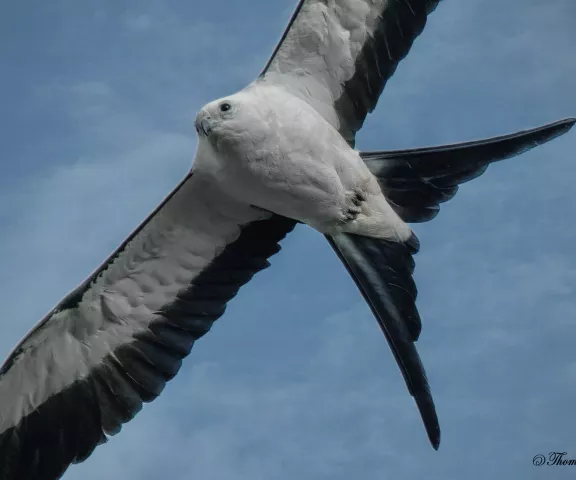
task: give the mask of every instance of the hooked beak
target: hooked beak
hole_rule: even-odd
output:
[[[197,133],[200,135],[208,136],[212,129],[212,125],[211,121],[209,117],[204,117],[198,120],[197,120],[195,124]]]

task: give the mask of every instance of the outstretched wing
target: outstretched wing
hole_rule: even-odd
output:
[[[272,56],[257,81],[281,85],[308,102],[328,121],[335,126],[350,144],[354,145],[355,134],[361,127],[367,114],[373,111],[387,81],[393,74],[398,64],[407,54],[415,39],[423,30],[429,13],[437,7],[439,0],[301,0]]]
[[[106,441],[106,436],[114,434],[141,409],[142,403],[158,397],[166,382],[176,375],[183,359],[190,351],[195,341],[209,330],[213,322],[223,314],[226,304],[253,275],[269,265],[267,258],[279,250],[278,242],[296,225],[294,221],[236,203],[197,174],[190,174],[97,271],[63,300],[24,338],[0,370],[0,480],[53,480],[60,477],[70,464],[84,461],[97,445]]]
[[[398,215],[406,222],[418,223],[430,220],[436,216],[440,209],[439,204],[447,201],[454,197],[460,184],[467,182],[483,174],[491,163],[513,157],[545,143],[569,131],[575,123],[576,119],[566,119],[529,130],[487,139],[445,146],[393,151],[359,152],[370,170],[377,178],[387,199]]]

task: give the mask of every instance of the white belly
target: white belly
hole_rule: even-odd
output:
[[[211,173],[224,190],[240,201],[303,222],[324,233],[350,232],[385,238],[398,237],[407,238],[411,231],[396,215],[386,201],[376,181],[355,150],[351,149],[335,128],[330,125],[311,107],[300,99],[283,99],[281,95],[275,95],[258,101],[267,105],[271,110],[266,116],[266,121],[254,126],[254,133],[247,128],[236,135],[200,140],[195,167]],[[365,199],[354,218],[350,218],[351,199],[360,192]],[[259,120],[252,120],[251,126]]]

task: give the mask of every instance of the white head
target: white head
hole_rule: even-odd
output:
[[[224,97],[206,104],[196,115],[195,126],[199,136],[199,146],[204,145],[212,148],[221,153],[227,152],[237,154],[248,148],[254,149],[263,142],[270,143],[276,143],[276,136],[292,128],[298,123],[298,119],[294,119],[286,116],[289,111],[288,105],[288,98],[280,92],[272,91],[259,85],[251,85],[232,95]]]
[[[201,142],[207,141],[219,151],[226,146],[231,147],[239,142],[248,142],[253,145],[265,139],[275,121],[276,116],[272,108],[265,102],[260,102],[258,98],[245,91],[210,102],[201,109],[196,116],[195,127]]]
[[[225,123],[228,120],[234,118],[238,110],[238,102],[231,98],[224,98],[209,103],[202,108],[196,116],[195,125],[196,130],[200,138],[206,138]]]

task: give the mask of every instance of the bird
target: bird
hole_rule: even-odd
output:
[[[453,198],[461,184],[482,175],[489,164],[516,156],[570,131],[576,120],[571,118],[508,135],[452,145],[402,150],[363,151],[356,149],[355,136],[377,104],[384,87],[425,27],[426,20],[443,0],[300,0],[267,64],[254,81],[241,90],[211,102],[200,109],[193,123],[199,139],[192,167],[168,196],[83,283],[61,300],[14,348],[0,369],[0,480],[32,479],[49,480],[60,478],[71,464],[87,460],[91,453],[138,413],[143,403],[153,401],[177,373],[193,346],[225,312],[226,305],[255,274],[271,265],[269,259],[280,251],[280,243],[300,222],[320,232],[350,274],[383,332],[421,416],[433,449],[440,445],[439,422],[427,377],[415,346],[422,329],[413,274],[420,243],[409,224],[430,221],[438,214],[441,204]]]

